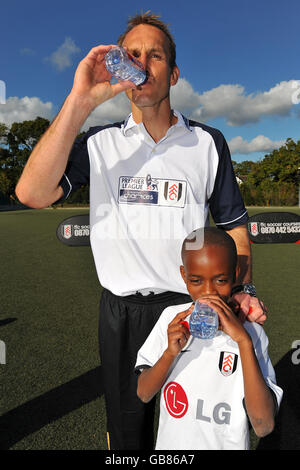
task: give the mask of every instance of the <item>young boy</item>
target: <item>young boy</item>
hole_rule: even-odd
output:
[[[282,397],[282,391],[276,384],[275,374],[267,352],[268,340],[262,327],[256,323],[245,322],[243,325],[230,306],[231,289],[235,281],[237,260],[236,248],[233,240],[225,231],[211,227],[193,232],[194,240],[190,236],[183,242],[181,274],[193,301],[200,300],[211,307],[218,313],[220,330],[212,340],[190,337],[188,326],[188,320],[194,306],[190,303],[167,307],[163,312],[148,338],[137,354],[136,370],[141,372],[139,376],[137,393],[142,402],[148,402],[161,388],[160,417],[156,449],[173,449],[177,450],[198,449],[249,449],[248,417],[256,434],[262,438],[273,430],[275,416]],[[199,245],[201,238],[204,242]]]

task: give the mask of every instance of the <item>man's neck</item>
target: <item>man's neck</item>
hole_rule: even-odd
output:
[[[171,109],[169,105],[162,106],[158,107],[147,107],[139,108],[132,104],[132,115],[135,122],[138,123],[143,122],[144,125],[147,131],[154,141],[157,142],[163,138],[166,134],[169,128],[175,124],[178,119],[174,114]]]

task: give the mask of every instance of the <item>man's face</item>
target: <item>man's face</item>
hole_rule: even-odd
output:
[[[148,77],[144,85],[139,86],[126,92],[129,99],[138,107],[150,107],[158,104],[169,97],[169,92],[170,86],[175,85],[178,79],[179,73],[177,66],[172,71],[169,65],[169,47],[168,40],[164,33],[158,28],[148,25],[141,24],[133,28],[126,36],[123,42],[122,46],[126,48],[128,52],[138,59],[143,65],[147,72]]]
[[[181,274],[186,284],[189,293],[194,301],[204,295],[218,295],[226,302],[230,297],[234,279],[234,274],[231,261],[230,261],[228,252],[224,246],[208,245],[197,251],[187,251],[184,260],[184,266],[180,267]]]

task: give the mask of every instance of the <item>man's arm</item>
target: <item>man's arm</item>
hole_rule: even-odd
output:
[[[245,224],[226,231],[234,240],[236,245],[238,257],[238,276],[236,280],[236,284],[240,284],[252,282],[252,262],[250,241],[247,226]]]
[[[41,208],[46,207],[58,200],[64,194],[59,184],[65,170],[70,152],[75,139],[88,116],[97,106],[119,93],[135,86],[132,82],[122,82],[114,84],[110,83],[111,75],[106,71],[104,60],[105,55],[113,46],[100,46],[93,48],[85,58],[79,63],[75,75],[72,89],[56,118],[35,147],[28,160],[16,188],[18,199],[24,204],[34,208]]]
[[[237,285],[241,284],[250,283],[252,282],[252,263],[251,248],[247,225],[240,225],[226,232],[234,239],[237,248],[238,258],[238,272],[236,282]],[[256,297],[252,297],[248,294],[242,293],[236,293],[233,297],[238,303],[240,307],[240,319],[245,320],[254,321],[263,325],[266,320],[266,316],[267,310],[264,304]]]
[[[88,115],[88,111],[85,112],[80,104],[80,99],[77,103],[76,98],[70,95],[67,98],[60,112],[35,147],[28,160],[16,188],[16,194],[18,198],[23,204],[36,209],[46,207],[50,205],[62,197],[63,193],[62,188],[58,186],[66,167],[69,154],[75,139],[78,134],[81,127]]]

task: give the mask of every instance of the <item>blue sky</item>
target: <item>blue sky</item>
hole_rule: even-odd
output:
[[[206,2],[200,0],[178,1],[145,1],[114,2],[53,0],[49,2],[12,0],[0,7],[1,30],[0,78],[6,84],[6,103],[0,105],[0,121],[9,125],[13,122],[33,119],[38,115],[53,119],[71,88],[76,65],[94,45],[115,43],[120,33],[125,29],[127,18],[142,10],[157,13],[169,24],[177,45],[177,61],[181,75],[180,81],[172,90],[172,105],[190,117],[222,130],[229,144],[234,161],[257,160],[284,143],[287,138],[300,139],[300,74],[299,59],[300,55],[299,24],[300,0],[273,1],[213,0]],[[122,119],[130,112],[126,97],[119,95],[113,102],[108,102],[95,110],[84,127]]]

